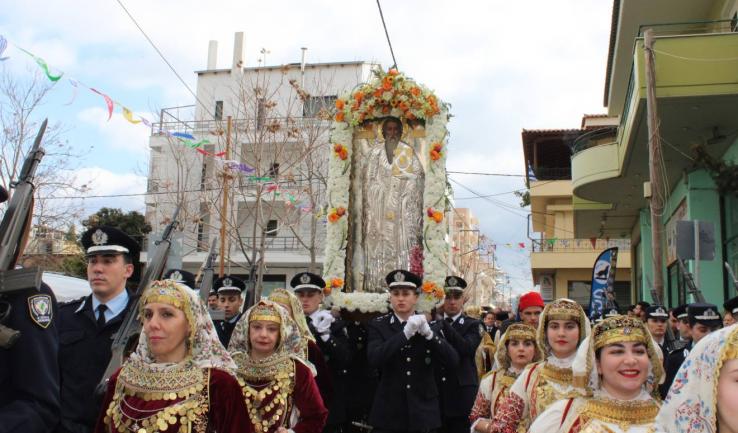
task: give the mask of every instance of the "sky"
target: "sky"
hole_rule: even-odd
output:
[[[125,7],[189,86],[195,88],[197,70],[205,69],[209,39],[219,41],[218,67],[229,68],[235,31],[245,33],[246,66],[258,66],[262,48],[268,50],[266,65],[300,62],[301,47],[307,47],[307,62],[374,61],[388,67],[393,64],[375,0],[354,0],[340,3],[322,0],[261,1],[121,0],[70,0],[62,2],[7,0],[0,15],[0,33],[11,42],[1,66],[17,77],[39,72],[32,59],[17,49],[18,45],[44,59],[53,70],[65,72],[36,116],[64,124],[67,140],[85,152],[75,164],[77,182],[88,186],[87,196],[101,196],[145,192],[148,157],[148,127],[128,124],[118,110],[108,122],[103,98],[81,88],[75,96],[69,77],[100,90],[137,113],[153,119],[160,108],[194,104],[193,97],[159,56],[126,13]],[[602,103],[612,7],[610,0],[537,0],[517,1],[481,0],[382,0],[382,8],[399,70],[429,87],[452,106],[447,170],[524,175],[521,135],[522,129],[579,128],[582,115],[605,112]],[[510,192],[524,187],[524,178],[451,174],[456,207],[469,207],[480,220],[480,231],[496,245],[498,264],[509,275],[513,293],[531,290],[529,250],[514,247],[524,241],[528,248],[526,209],[518,207],[519,199]],[[143,196],[127,198],[85,198],[84,207],[90,214],[103,206],[144,211]],[[496,195],[487,199],[477,197],[463,187],[483,195]]]

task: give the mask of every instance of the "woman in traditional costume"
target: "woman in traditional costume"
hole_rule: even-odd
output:
[[[294,348],[300,347],[301,337],[287,311],[272,301],[262,300],[248,310],[236,326],[228,348],[238,367],[237,373],[250,420],[256,433],[287,433],[288,429],[295,433],[321,433],[328,414],[314,379],[312,370]]]
[[[500,402],[508,395],[510,387],[524,368],[530,363],[539,361],[541,357],[536,342],[536,329],[528,325],[517,323],[509,326],[500,341],[495,357],[497,368],[486,374],[481,380],[475,402],[470,415],[471,432],[486,433],[489,429],[491,421]]]
[[[280,288],[274,290],[267,298],[285,308],[296,325],[302,340],[299,346],[302,359],[315,368],[315,380],[317,384],[324,402],[330,402],[333,396],[333,385],[331,377],[331,372],[323,354],[316,342],[315,337],[310,330],[300,301],[295,294],[285,289]]]
[[[556,402],[537,418],[530,428],[529,433],[576,433],[580,432],[645,433],[653,432],[656,416],[659,411],[658,388],[664,377],[661,352],[647,328],[639,319],[625,316],[618,316],[605,319],[593,328],[592,335],[585,340],[579,349],[573,364],[574,385],[579,396]]]
[[[581,306],[573,300],[561,298],[545,306],[537,330],[537,342],[542,354],[543,360],[526,367],[513,384],[507,397],[499,405],[494,415],[494,419],[489,428],[489,433],[514,433],[519,430],[525,431],[535,418],[557,400],[567,398],[573,394],[571,366],[580,343],[590,333],[590,324]]]
[[[111,376],[100,415],[95,429],[95,433],[208,432],[252,432],[235,373],[236,365],[219,341],[206,307],[197,294],[186,286],[171,280],[154,282],[144,293],[139,302],[139,311],[144,325],[136,350],[118,371]]]
[[[667,398],[656,419],[656,429],[658,433],[733,433],[738,431],[738,325],[732,325],[726,328],[713,332],[701,339],[690,352],[678,372],[668,394]]]

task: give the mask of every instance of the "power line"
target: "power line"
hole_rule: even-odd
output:
[[[122,0],[115,0],[125,12],[139,30],[149,43],[159,55],[169,68],[189,92],[208,114],[214,117],[205,104],[204,105],[197,95],[190,87],[166,58],[161,51],[143,29],[121,1]]]
[[[397,68],[397,64],[394,53],[390,38],[386,24],[383,14],[380,2],[380,0],[377,0],[377,4],[385,34],[387,39],[392,58],[394,63],[392,68]]]
[[[532,185],[528,188],[522,188],[510,191],[495,193],[487,194],[479,196],[463,197],[455,198],[455,200],[466,200],[483,198],[499,196],[509,194],[527,191],[556,181],[557,180],[551,180],[547,181],[542,181],[534,185]]]

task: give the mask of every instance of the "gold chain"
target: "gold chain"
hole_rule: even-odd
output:
[[[619,425],[623,431],[627,431],[631,425],[642,425],[652,423],[659,411],[659,405],[653,400],[621,401],[592,398],[587,401],[581,412],[584,419],[591,418]]]
[[[284,363],[272,380],[262,385],[252,385],[239,375],[239,380],[251,422],[255,429],[256,433],[266,433],[284,417],[288,415],[290,396],[294,387],[295,368],[293,362]],[[269,403],[264,402],[271,396]]]

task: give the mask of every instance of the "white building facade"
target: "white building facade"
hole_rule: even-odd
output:
[[[278,287],[285,287],[295,273],[308,269],[321,273],[325,232],[325,214],[324,210],[328,156],[331,149],[328,140],[331,115],[336,97],[369,79],[377,64],[358,61],[314,64],[296,63],[280,66],[245,67],[243,33],[236,33],[231,68],[217,69],[217,42],[210,41],[207,69],[198,72],[195,105],[162,109],[159,121],[153,125],[150,140],[150,155],[146,217],[153,228],[152,238],[158,238],[177,204],[182,206],[180,213],[181,231],[177,234],[176,259],[169,262],[196,274],[206,258],[210,244],[215,237],[223,243],[224,272],[247,279],[261,275],[262,296]]]

